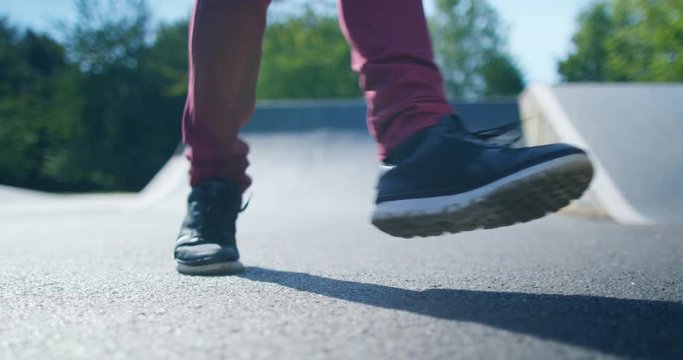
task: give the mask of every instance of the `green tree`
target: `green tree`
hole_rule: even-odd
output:
[[[350,51],[339,29],[337,19],[333,16],[318,13],[307,7],[303,13],[290,16],[270,24],[267,29],[264,42],[260,76],[257,88],[257,99],[338,98],[360,96],[357,77],[350,69]]]
[[[565,81],[651,81],[660,82],[683,81],[683,3],[679,0],[613,0],[600,2],[590,6],[579,18],[579,29],[573,38],[574,50],[563,60],[558,63],[559,71]]]
[[[187,20],[183,20],[168,24],[162,24],[156,31],[155,41],[146,53],[144,65],[145,69],[153,73],[161,83],[163,90],[163,94],[168,97],[184,100],[187,91],[188,81],[188,59],[187,48],[189,24]]]
[[[436,12],[430,20],[430,24],[436,58],[442,71],[449,96],[471,98],[487,95],[507,95],[520,93],[524,86],[523,76],[517,65],[506,49],[506,40],[502,33],[501,22],[497,13],[485,0],[436,0]]]
[[[66,104],[77,102],[71,76],[76,72],[66,62],[63,47],[47,36],[28,31],[22,33],[10,25],[6,19],[0,19],[0,182],[16,186],[49,189],[59,188],[61,180],[51,174],[51,168],[73,125],[73,118],[79,116]]]
[[[613,28],[607,3],[601,2],[591,5],[579,15],[580,28],[573,37],[573,42],[576,48],[573,54],[559,63],[559,71],[562,75],[565,81],[600,81],[606,78],[605,67],[607,60],[606,41],[610,38]]]
[[[261,67],[256,97],[261,100],[270,99],[333,98],[357,97],[360,95],[357,77],[350,69],[350,51],[339,29],[337,19],[334,15],[334,2],[322,1],[312,6],[297,1],[284,0],[276,2],[272,18],[266,30]],[[179,50],[187,48],[188,21],[181,21],[171,24],[163,25],[158,29],[154,42],[145,57],[147,70],[157,75],[162,83],[164,96],[172,97],[184,96],[187,89],[187,53]]]
[[[140,54],[146,47],[150,34],[149,24],[150,12],[145,0],[74,0],[78,16],[73,26],[69,27],[67,34],[67,46],[71,59],[76,62],[84,73],[91,74],[98,74],[112,67],[123,68],[136,68]]]
[[[140,190],[168,158],[179,141],[179,115],[183,106],[176,96],[167,96],[170,85],[164,74],[164,68],[159,54],[151,55],[150,47],[149,12],[144,0],[111,1],[107,2],[79,0],[77,6],[79,16],[67,35],[67,45],[70,57],[81,71],[79,85],[84,98],[78,132],[74,135],[68,160],[73,171],[71,181],[92,190]]]

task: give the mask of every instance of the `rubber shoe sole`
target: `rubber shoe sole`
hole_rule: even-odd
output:
[[[593,175],[593,169],[589,158],[583,154],[574,154],[540,164],[505,177],[482,187],[460,194],[430,198],[389,201],[378,204],[373,214],[372,223],[381,230],[393,236],[405,238],[436,236],[446,233],[456,233],[484,228],[489,229],[507,226],[527,222],[557,211],[568,205],[571,201],[580,197],[589,186]]]
[[[231,262],[227,262],[194,266],[176,262],[176,268],[179,273],[187,275],[201,275],[205,276],[218,275],[228,275],[238,273],[244,270],[244,267],[240,261],[233,261]]]

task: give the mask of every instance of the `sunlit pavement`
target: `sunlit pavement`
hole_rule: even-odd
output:
[[[683,358],[683,226],[634,227],[558,214],[539,221],[511,228],[413,240],[395,239],[380,233],[369,224],[377,168],[370,140],[358,134],[316,132],[305,135],[251,135],[253,184],[251,204],[238,223],[240,248],[247,271],[234,277],[189,277],[176,274],[172,258],[173,242],[183,214],[187,188],[181,172],[184,164],[169,173],[169,181],[143,200],[133,195],[58,197],[0,192],[0,239],[2,274],[0,278],[0,359],[74,358],[228,358],[235,359],[316,358],[362,359],[545,358],[643,357],[650,358]]]

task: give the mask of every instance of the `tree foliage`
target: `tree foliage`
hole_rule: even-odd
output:
[[[683,2],[676,0],[614,0],[597,2],[589,6],[579,17],[579,29],[573,38],[574,50],[558,64],[559,71],[565,81],[651,81],[660,82],[683,81]]]
[[[49,37],[29,31],[22,33],[16,29],[5,19],[0,19],[0,182],[11,184],[28,183],[35,187],[53,188],[54,184],[49,175],[51,171],[49,164],[50,159],[59,157],[59,152],[74,125],[72,121],[73,113],[71,108],[63,106],[64,102],[71,100],[77,103],[78,99],[74,93],[74,86],[71,76],[75,73],[65,60],[63,47]]]
[[[144,0],[110,1],[106,4],[95,1],[77,0],[78,19],[70,30],[66,42],[70,58],[80,70],[79,85],[83,100],[80,110],[79,128],[72,134],[66,166],[72,169],[69,182],[92,189],[140,190],[173,151],[178,140],[179,114],[181,110],[178,99],[167,97],[162,89],[165,85],[150,54],[154,46],[149,46],[149,13]]]
[[[179,67],[186,74],[186,55],[175,44],[179,38],[170,27],[161,28],[155,41],[149,29],[149,14],[143,0],[110,1],[106,3],[82,0],[77,2],[78,20],[67,30],[64,46],[44,35],[37,35],[30,31],[23,34],[6,21],[0,22],[0,100],[0,142],[6,151],[0,151],[0,182],[17,186],[57,191],[135,190],[142,188],[169,157],[179,141],[179,128],[187,77],[178,77]],[[176,50],[170,55],[168,37]]]
[[[356,97],[360,95],[357,77],[350,69],[350,51],[342,35],[336,18],[313,11],[310,7],[306,7],[303,13],[273,23],[267,28],[264,42],[261,69],[257,91],[257,99],[333,98]]]
[[[502,33],[503,29],[497,12],[484,0],[436,0],[436,13],[430,20],[430,24],[437,61],[441,68],[449,95],[453,97],[464,97],[469,98],[487,95],[507,95],[520,93],[524,86],[523,76],[516,63],[506,49],[506,40]]]

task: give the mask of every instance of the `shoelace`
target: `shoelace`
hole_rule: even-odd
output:
[[[447,127],[446,135],[456,137],[488,147],[509,147],[521,139],[522,135],[514,124],[509,124],[495,128],[476,132],[466,131],[457,118],[451,118],[452,120],[442,124]]]
[[[241,213],[245,211],[248,207],[253,197],[253,193],[251,192],[250,192],[248,197],[245,203],[240,209],[238,212],[239,213]]]
[[[475,131],[475,135],[490,144],[498,146],[511,146],[517,142],[522,139],[522,133],[515,124],[509,124],[503,126],[492,129],[476,132]]]
[[[248,200],[244,207],[234,207],[226,201],[221,201],[221,199],[213,199],[213,201],[195,201],[192,211],[195,217],[203,219],[197,225],[195,229],[200,237],[208,233],[214,232],[227,231],[234,233],[236,230],[234,225],[237,215],[247,209],[249,202]]]

